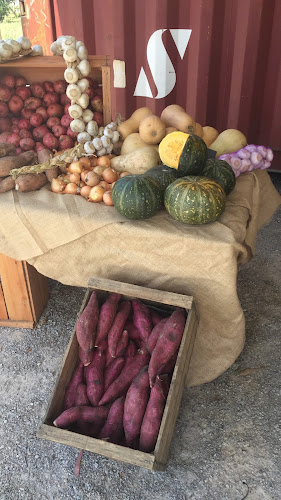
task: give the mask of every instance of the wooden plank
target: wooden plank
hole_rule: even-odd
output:
[[[13,259],[2,254],[0,256],[0,273],[8,316],[10,320],[23,320],[33,322],[34,320],[27,286],[22,262]]]
[[[0,320],[3,319],[3,320],[8,319],[8,316],[5,301],[3,292],[1,282],[0,280]]]
[[[160,290],[153,289],[144,287],[101,278],[91,277],[88,282],[88,286],[90,287],[117,293],[128,296],[137,297],[141,299],[145,299],[165,304],[168,304],[177,307],[182,307],[190,310],[193,302],[193,297]]]
[[[9,320],[4,320],[0,319],[0,326],[6,327],[19,328],[24,329],[22,328],[29,329],[33,329],[35,326],[35,322],[33,321],[27,321],[13,320],[7,319]]]
[[[26,262],[23,262],[23,265],[28,289],[33,316],[35,322],[38,321],[44,309],[47,304],[49,298],[48,281],[46,277],[42,275],[32,266]]]
[[[112,120],[111,111],[111,92],[110,71],[110,67],[108,66],[102,66],[102,78],[103,100],[103,109],[104,123],[105,125],[109,124]]]

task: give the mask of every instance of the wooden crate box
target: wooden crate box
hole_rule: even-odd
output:
[[[65,391],[67,387],[78,362],[78,345],[75,328],[72,335],[62,363],[57,382],[44,420],[37,433],[38,437],[68,445],[76,448],[85,450],[128,463],[154,470],[164,470],[168,459],[170,446],[178,413],[184,387],[185,379],[192,352],[197,326],[197,320],[192,297],[177,294],[104,279],[93,278],[89,279],[89,287],[87,291],[78,316],[80,315],[87,303],[92,290],[97,290],[98,298],[104,300],[109,292],[121,293],[123,298],[140,298],[144,303],[167,309],[172,312],[176,307],[184,307],[188,313],[187,319],[165,407],[154,453],[147,453],[87,436],[67,430],[58,428],[53,425],[53,421],[63,410]]]
[[[47,278],[36,271],[36,269],[25,262],[17,261],[0,253],[0,326],[6,326],[24,328],[34,328],[41,315],[41,314],[47,303],[49,295],[48,289]]]

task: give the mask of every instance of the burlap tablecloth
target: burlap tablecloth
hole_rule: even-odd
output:
[[[259,228],[269,220],[281,202],[281,198],[272,183],[266,171],[258,170],[238,177],[234,191],[228,196],[226,210],[217,223],[201,226],[189,226],[175,221],[163,210],[149,220],[132,222],[119,215],[115,208],[86,202],[82,197],[70,195],[59,195],[52,193],[46,188],[30,193],[18,193],[13,191],[0,195],[0,252],[19,260],[26,260],[42,274],[68,285],[87,287],[89,277],[97,276],[194,296],[199,319],[199,324],[187,380],[188,386],[196,385],[213,380],[231,366],[243,348],[245,337],[245,324],[243,312],[237,295],[236,284],[238,266],[249,261],[254,254],[256,236]]]

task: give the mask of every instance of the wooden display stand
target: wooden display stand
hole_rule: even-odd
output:
[[[64,72],[66,68],[66,64],[62,56],[39,56],[35,57],[27,56],[17,60],[0,64],[1,77],[8,73],[25,77],[28,83],[47,81],[54,81],[64,78]],[[104,123],[105,125],[111,122],[111,104],[110,81],[110,61],[108,56],[87,56],[91,67],[90,77],[102,84],[103,94],[103,107]]]
[[[0,253],[0,326],[24,328],[34,328],[41,315],[41,314],[47,303],[49,296],[47,278],[36,271],[36,269],[24,261],[17,261]]]

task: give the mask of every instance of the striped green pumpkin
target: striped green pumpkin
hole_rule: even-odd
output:
[[[226,161],[217,159],[208,159],[205,166],[200,175],[204,176],[209,177],[216,180],[224,189],[227,196],[234,188],[236,183],[235,175],[230,165]]]
[[[176,180],[166,188],[164,196],[164,203],[166,209],[172,218],[186,224],[204,224],[213,222],[217,220],[224,210],[226,197],[225,192],[221,185],[214,180],[203,176],[186,176]]]

